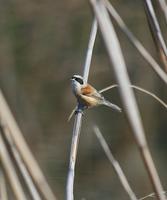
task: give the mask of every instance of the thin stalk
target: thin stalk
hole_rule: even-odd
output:
[[[134,85],[130,85],[129,87],[133,88],[146,94],[152,97],[161,104],[161,105],[167,109],[167,104],[163,101],[157,96],[153,93],[148,91],[149,90],[146,90],[138,86]],[[111,85],[99,91],[99,93],[102,93],[114,88],[119,87],[119,85],[115,84],[113,85]]]
[[[138,91],[140,91],[152,97],[153,98],[158,102],[165,108],[167,109],[167,104],[157,96],[153,93],[148,91],[148,90],[145,89],[135,85],[130,85],[129,87],[136,89]],[[114,85],[111,85],[100,90],[99,89],[99,93],[102,93],[114,88],[118,87],[120,86],[116,84],[112,84]],[[70,120],[74,114],[77,107],[75,107],[70,114],[68,118],[68,121],[70,121]]]
[[[32,178],[29,173],[16,147],[11,137],[9,132],[7,131],[9,130],[4,128],[6,127],[1,126],[0,129],[5,142],[7,144],[11,154],[12,154],[12,158],[13,158],[19,171],[23,178],[27,186],[31,196],[33,200],[41,200],[41,198],[36,187],[33,182]]]
[[[149,197],[154,198],[155,198],[155,193],[151,193],[151,194],[145,196],[139,199],[139,200],[143,200],[149,198]],[[166,191],[162,191],[163,194],[166,195]]]
[[[145,135],[138,108],[135,97],[133,91],[128,85],[131,85],[126,66],[118,39],[108,13],[103,1],[99,0],[90,0],[91,3],[100,28],[109,57],[110,61],[113,65],[115,75],[119,85],[119,89],[123,104],[124,104],[125,111],[133,132],[136,143],[139,148],[142,158],[146,168],[155,193],[156,193],[157,199],[162,200],[166,199],[162,193],[163,189],[157,172],[150,154],[146,140]]]
[[[0,92],[0,115],[1,121],[6,129],[8,129],[12,139],[17,148],[17,149],[27,168],[32,178],[39,190],[44,199],[55,200],[56,198],[52,192],[44,176],[30,150],[24,138],[22,133],[17,124],[9,108],[1,91]]]
[[[19,180],[14,167],[7,149],[2,137],[1,132],[0,133],[0,157],[1,163],[7,177],[13,192],[15,196],[16,200],[25,200],[27,199],[22,188],[22,186]]]
[[[83,68],[84,69],[83,72],[83,77],[85,84],[88,81],[89,71],[91,63],[93,50],[94,46],[97,33],[97,22],[95,18],[92,25],[92,27],[90,35],[90,39],[88,45],[86,57],[85,62]]]
[[[75,114],[76,109],[77,111],[77,105],[71,112],[69,116],[67,121],[69,122],[74,114]]]
[[[1,167],[0,172],[0,199],[4,200],[8,200],[8,198],[7,187],[4,173]]]
[[[106,155],[108,159],[112,165],[122,185],[131,200],[137,200],[137,198],[135,194],[131,188],[129,183],[120,165],[119,164],[119,163],[114,157],[110,149],[101,132],[97,126],[94,126],[93,130],[97,137]]]
[[[167,22],[167,4],[165,0],[158,0],[159,3],[162,11],[164,12],[165,20],[166,18],[166,24]]]
[[[159,77],[167,84],[167,74],[163,71],[159,65],[149,53],[144,47],[141,43],[128,28],[113,6],[112,5],[108,0],[104,0],[104,3],[107,8],[109,12],[120,28],[125,34],[128,38],[134,47],[136,47],[136,48],[143,57],[149,64]]]
[[[78,111],[75,117],[75,121],[74,122],[72,139],[70,157],[69,166],[67,179],[66,190],[66,199],[69,200],[73,200],[74,198],[74,184],[75,172],[75,168],[77,153],[78,146],[82,120],[82,113],[83,113],[82,109],[79,104],[78,107]],[[91,30],[90,37],[88,45],[86,57],[83,69],[83,74],[84,82],[86,83],[88,79],[89,72],[92,56],[93,49],[97,32],[97,23],[96,19],[94,19]]]
[[[166,71],[167,73],[167,48],[164,40],[162,34],[158,21],[156,17],[156,16],[153,5],[151,0],[143,0],[144,5],[147,18],[148,23],[150,28],[151,33],[154,40],[154,42],[157,48],[157,50],[160,56],[160,58],[163,64]]]
[[[73,195],[74,189],[74,184],[75,172],[75,168],[77,152],[79,140],[81,126],[82,120],[82,113],[80,112],[78,112],[77,116],[75,118],[73,130],[72,140],[71,147],[70,159],[68,175],[67,180],[66,191],[66,199],[69,200],[73,200],[74,198],[74,193]]]

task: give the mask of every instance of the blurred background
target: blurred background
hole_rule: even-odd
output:
[[[64,199],[72,132],[73,120],[67,122],[68,116],[76,104],[76,100],[71,91],[70,79],[73,74],[82,74],[83,67],[92,20],[92,11],[88,1],[74,0],[70,1],[36,0],[1,0],[0,5],[0,86],[24,135],[28,144],[39,164],[51,187],[58,199]],[[121,185],[92,130],[92,123],[96,123],[99,127],[120,164],[137,196],[141,197],[153,192],[128,124],[125,115],[112,111],[105,107],[100,107],[86,111],[83,121],[79,147],[76,167],[75,194],[76,199],[89,199],[93,200],[102,199],[128,199]],[[136,97],[139,105],[148,143],[165,190],[167,190],[167,122],[167,112],[162,106],[149,96],[135,90]],[[124,34],[115,26],[118,34],[132,83],[142,87],[154,93],[166,102],[167,94],[166,85],[161,81],[135,49],[129,42]],[[113,4],[128,26],[160,64],[149,29],[144,11],[142,1],[133,0],[112,0]],[[113,72],[109,66],[109,62],[100,33],[98,33],[90,72],[89,81],[99,90],[116,82]],[[122,103],[117,88],[104,93],[104,97],[122,107]],[[158,13],[163,33],[167,34],[166,28],[162,14]]]

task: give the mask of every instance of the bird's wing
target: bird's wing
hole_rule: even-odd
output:
[[[81,94],[84,95],[89,96],[100,99],[102,99],[104,98],[100,93],[99,94],[95,88],[88,84],[84,86],[81,88]]]
[[[88,84],[87,84],[81,88],[81,94],[84,95],[92,95],[93,93],[97,93],[97,90],[95,88]]]
[[[97,92],[96,89],[91,86],[92,85],[87,84],[81,88],[81,94],[84,95],[91,95],[93,93]]]

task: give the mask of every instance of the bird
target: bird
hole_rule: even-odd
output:
[[[84,80],[82,76],[78,75],[73,75],[71,79],[71,82],[72,90],[77,99],[79,106],[83,107],[82,108],[82,109],[86,109],[99,106],[102,105],[104,105],[113,109],[119,112],[121,112],[121,108],[118,106],[105,99],[103,95],[97,91],[94,87],[87,83],[84,83]]]

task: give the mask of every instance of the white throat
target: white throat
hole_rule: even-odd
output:
[[[72,88],[72,90],[75,95],[79,95],[81,93],[81,89],[82,85],[78,82],[76,80],[72,80],[71,82]]]

